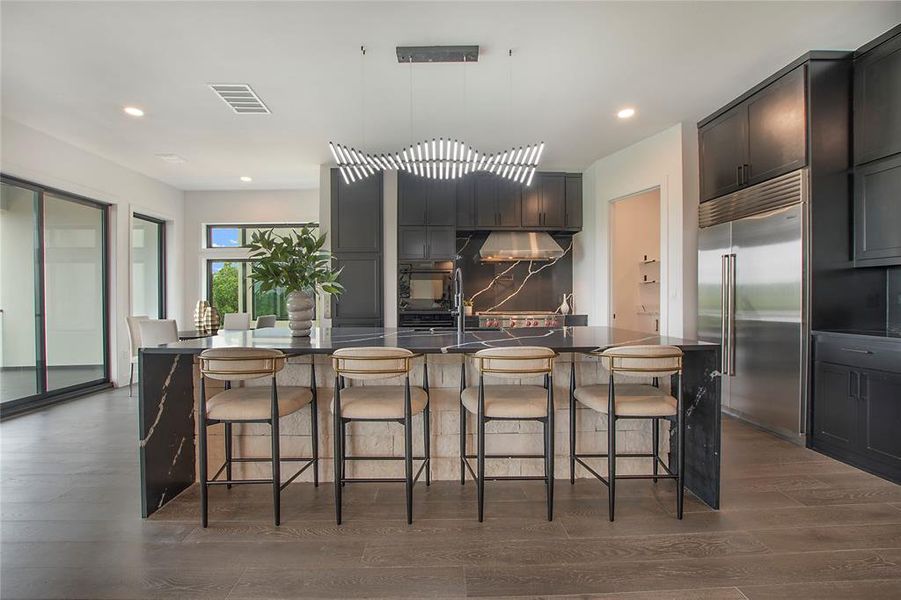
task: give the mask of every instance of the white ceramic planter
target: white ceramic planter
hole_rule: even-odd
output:
[[[315,299],[313,294],[309,292],[299,291],[294,291],[287,294],[288,325],[291,332],[292,336],[299,337],[309,336],[312,325],[313,311],[315,304]]]

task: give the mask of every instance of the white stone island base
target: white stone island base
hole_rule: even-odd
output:
[[[427,356],[430,382],[432,480],[460,480],[459,449],[460,413],[459,393],[461,354],[432,354]],[[403,456],[404,426],[391,422],[355,422],[347,426],[347,455],[386,455]],[[541,454],[543,450],[543,425],[539,422],[493,421],[486,425],[486,449],[489,454],[504,453]],[[326,356],[316,356],[316,375],[318,391],[319,461],[320,482],[333,481],[333,425],[330,408],[334,390],[334,373]],[[560,354],[554,372],[555,427],[555,478],[569,479],[569,395],[571,354]],[[280,420],[280,448],[282,456],[311,456],[310,406]],[[577,403],[577,436],[579,453],[605,453],[607,448],[607,417]],[[233,456],[238,457],[268,457],[270,453],[270,427],[265,424],[233,424]],[[622,419],[617,424],[617,451],[621,453],[650,452],[652,445],[651,420]],[[543,461],[539,459],[491,459],[486,461],[486,474],[494,476],[543,475]],[[347,461],[347,475],[351,477],[403,477],[403,461]],[[279,385],[310,386],[310,356],[291,358],[278,377]],[[596,358],[575,353],[577,384],[607,383],[609,375]],[[223,424],[209,427],[209,473],[215,473],[224,461]],[[262,478],[272,476],[268,463],[233,463],[234,478]],[[641,458],[618,458],[618,474],[651,473],[651,460]],[[421,455],[423,450],[423,416],[413,417],[413,455]],[[467,453],[476,453],[475,416],[467,413]],[[669,444],[669,422],[661,420],[660,454],[665,462]],[[541,379],[522,380],[498,379],[485,376],[486,385],[519,382],[541,385]],[[467,359],[467,379],[470,386],[478,385],[478,374],[472,359]],[[411,385],[422,385],[422,358],[418,358],[411,376]],[[403,379],[347,383],[351,385],[403,385]],[[222,389],[220,382],[207,380],[208,398]],[[597,471],[605,475],[607,468],[605,459],[590,459]],[[295,472],[293,463],[283,463],[282,475],[285,479]],[[649,379],[617,377],[617,382],[650,383]],[[195,364],[195,417],[199,399],[198,371]],[[312,473],[309,469],[294,481],[312,482]],[[271,385],[271,379],[249,381],[250,385]],[[577,466],[577,478],[591,477],[584,469]],[[660,380],[661,387],[668,389],[669,381]]]

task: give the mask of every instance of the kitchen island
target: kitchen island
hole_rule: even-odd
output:
[[[565,327],[485,330],[470,330],[459,336],[455,331],[378,328],[313,328],[310,338],[292,338],[286,328],[223,332],[211,337],[140,349],[139,417],[142,515],[148,517],[195,481],[196,457],[197,355],[207,348],[248,347],[279,349],[292,357],[278,377],[281,385],[310,385],[310,361],[314,361],[319,400],[320,448],[327,453],[330,446],[329,410],[334,377],[327,355],[338,348],[396,346],[423,354],[428,366],[433,425],[433,479],[459,479],[459,395],[461,367],[466,355],[485,348],[525,345],[547,346],[561,354],[554,369],[555,407],[558,412],[555,446],[558,476],[568,477],[568,415],[571,362],[579,385],[606,381],[607,375],[591,352],[626,344],[662,344],[679,346],[685,354],[681,389],[685,402],[686,488],[712,508],[719,508],[721,418],[720,414],[719,345],[606,327]],[[527,423],[492,423],[486,441],[489,452],[533,453],[543,437]],[[401,451],[396,432],[384,423],[358,423],[348,434],[348,446],[358,454],[393,454]],[[281,421],[282,456],[310,454],[310,435],[307,409]],[[606,449],[606,417],[581,407],[577,413],[580,452],[597,452]],[[247,424],[235,427],[236,456],[267,456],[268,425]],[[651,437],[647,422],[626,420],[617,425],[618,446],[628,452],[647,451]],[[528,474],[541,468],[540,462],[506,460],[490,463],[489,474]],[[210,429],[210,465],[215,471],[222,459],[221,429]],[[618,460],[619,473],[648,472],[651,463],[642,464],[642,459]],[[388,476],[393,465],[357,464],[372,476]],[[236,477],[268,476],[253,469],[267,469],[266,464],[246,463]],[[320,478],[327,481],[332,471],[330,454],[320,454]],[[420,386],[423,368],[418,361],[411,375],[411,383]],[[465,371],[470,386],[478,380],[471,364]],[[661,436],[674,448],[676,428],[670,428],[670,436]],[[675,379],[660,384],[669,387]],[[208,395],[216,392],[208,384]]]

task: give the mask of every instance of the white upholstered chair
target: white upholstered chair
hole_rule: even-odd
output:
[[[277,317],[276,315],[262,315],[257,318],[255,326],[256,329],[267,328],[275,327],[276,323]]]
[[[138,360],[138,351],[141,346],[141,342],[139,322],[143,320],[147,320],[149,317],[145,315],[126,316],[126,321],[130,347],[130,353],[129,397],[132,393],[135,366]]]
[[[336,520],[339,525],[342,521],[342,488],[345,482],[363,482],[396,481],[405,483],[407,523],[412,523],[412,494],[414,485],[424,470],[426,477],[426,485],[430,485],[430,424],[428,374],[426,362],[423,358],[423,387],[409,385],[413,359],[419,356],[408,350],[391,347],[370,347],[365,348],[347,348],[336,350],[331,357],[336,376],[334,397],[331,408],[334,422],[334,450]],[[346,473],[346,460],[393,460],[393,457],[346,456],[346,425],[354,421],[400,422],[404,427],[404,452],[405,478],[347,478]],[[423,414],[424,456],[414,456],[412,446],[412,416]],[[390,379],[404,377],[404,385],[347,385],[348,381],[366,381]],[[414,477],[413,459],[424,461]]]
[[[553,518],[554,454],[553,367],[556,353],[548,348],[533,346],[520,346],[480,350],[473,355],[479,374],[479,382],[477,387],[465,387],[465,358],[461,373],[461,405],[460,424],[461,484],[465,482],[465,470],[469,470],[477,484],[478,520],[483,522],[484,502],[485,460],[489,458],[544,458],[545,476],[529,477],[504,477],[503,479],[525,480],[538,479],[545,481],[547,492],[547,517],[550,522]],[[485,451],[485,425],[492,420],[534,420],[544,423],[544,455],[487,455]],[[477,419],[477,455],[466,454],[466,411],[475,415]],[[510,384],[502,385],[486,385],[484,379],[486,375],[508,379],[543,377],[543,385]],[[468,462],[469,458],[477,458],[477,472],[473,472]]]
[[[201,383],[198,436],[201,501],[201,525],[206,528],[208,521],[208,489],[210,485],[224,485],[229,488],[235,484],[271,484],[273,493],[274,525],[280,525],[280,491],[308,468],[312,466],[314,485],[318,486],[318,431],[315,368],[311,359],[310,387],[277,385],[276,376],[284,367],[287,357],[279,350],[234,347],[207,349],[200,354]],[[300,410],[311,404],[311,423],[312,457],[281,457],[279,443],[279,419]],[[269,423],[271,428],[271,458],[235,458],[232,454],[232,423]],[[207,475],[207,427],[223,422],[225,437],[225,462],[210,479]],[[233,462],[272,462],[272,479],[232,480],[232,466]],[[282,484],[280,462],[302,462],[302,466]],[[225,381],[225,389],[208,399],[206,392],[206,378]],[[232,383],[270,377],[272,385],[232,387]],[[227,479],[218,479],[224,470]]]
[[[675,479],[677,484],[676,509],[677,518],[681,519],[683,514],[684,482],[684,412],[681,392],[682,352],[678,347],[659,345],[617,346],[595,354],[609,373],[608,383],[580,386],[576,386],[575,361],[571,367],[570,403],[570,480],[574,484],[576,463],[581,465],[608,487],[608,508],[610,521],[614,521],[615,503],[615,485],[617,479]],[[608,417],[608,451],[604,454],[578,453],[575,416],[577,402]],[[652,423],[652,453],[617,453],[615,436],[616,420],[625,419],[650,419]],[[659,457],[659,419],[672,420],[677,429],[676,472],[672,471]],[[616,458],[653,458],[652,474],[616,476]],[[614,374],[653,378],[654,385],[631,383],[614,383]],[[605,479],[583,461],[592,458],[607,458],[608,473]],[[676,396],[668,394],[657,386],[660,377],[674,376],[673,387]],[[664,476],[659,474],[660,465],[665,470]]]
[[[137,322],[140,335],[139,347],[143,348],[158,346],[164,344],[173,343],[178,341],[178,334],[176,320],[144,319]]]
[[[250,329],[250,314],[245,312],[243,313],[226,313],[223,317],[222,329],[229,330],[246,330]]]

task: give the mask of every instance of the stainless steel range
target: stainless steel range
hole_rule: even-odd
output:
[[[563,322],[563,317],[557,314],[548,312],[523,312],[512,311],[501,313],[478,313],[479,327],[521,328],[526,327],[548,327],[552,328],[561,326]]]

